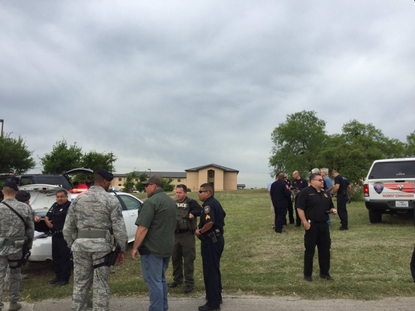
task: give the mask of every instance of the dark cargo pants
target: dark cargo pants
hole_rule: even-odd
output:
[[[195,242],[195,235],[191,231],[186,233],[175,233],[175,243],[172,255],[173,272],[173,276],[174,282],[179,284],[183,283],[183,270],[184,272],[184,278],[186,285],[194,286],[194,261],[196,257]]]

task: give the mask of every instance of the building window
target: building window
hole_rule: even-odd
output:
[[[123,178],[119,178],[119,181],[123,180],[121,179]]]
[[[181,179],[179,178],[178,177],[177,182],[181,182]]]
[[[118,184],[119,188],[121,185],[122,184]]]

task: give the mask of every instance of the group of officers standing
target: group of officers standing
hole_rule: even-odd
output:
[[[218,310],[222,301],[222,289],[220,267],[220,260],[224,247],[223,227],[226,214],[221,205],[214,197],[213,185],[206,183],[201,185],[198,194],[202,207],[193,199],[187,197],[187,187],[181,184],[176,187],[176,202],[162,190],[163,182],[159,176],[153,176],[143,182],[148,199],[144,203],[136,220],[137,230],[131,254],[133,260],[140,254],[142,274],[149,291],[150,301],[149,311],[163,311],[168,309],[166,270],[172,256],[174,281],[169,286],[173,288],[185,283],[185,293],[193,292],[194,285],[194,261],[196,257],[195,236],[201,240],[201,250],[206,297],[206,304],[199,307],[200,311]],[[52,234],[52,253],[56,277],[48,282],[58,287],[68,284],[72,269],[74,270],[74,283],[71,311],[85,310],[92,305],[93,310],[109,310],[109,291],[108,280],[111,265],[124,263],[128,238],[121,205],[117,198],[107,192],[114,175],[102,168],[94,173],[94,185],[70,202],[66,191],[62,190],[56,192],[56,202],[49,210],[44,220]],[[10,265],[9,299],[10,303],[9,310],[15,311],[22,307],[19,303],[21,275],[19,262],[24,254],[23,243],[29,251],[33,241],[35,217],[27,199],[27,205],[15,199],[19,189],[15,183],[6,183],[3,188],[4,199],[0,205],[1,216],[0,221],[0,311],[3,307],[2,298],[3,283],[7,269]],[[93,288],[93,300],[89,300],[89,292]]]
[[[296,216],[296,227],[302,224],[305,230],[304,243],[305,247],[304,260],[304,280],[312,282],[313,259],[316,245],[318,248],[318,253],[320,272],[320,277],[329,281],[333,280],[329,273],[330,265],[330,251],[331,243],[329,227],[331,224],[331,219],[330,215],[335,215],[339,214],[341,223],[340,231],[349,230],[348,223],[348,216],[346,207],[346,203],[350,202],[351,187],[346,178],[342,176],[335,170],[331,171],[335,181],[334,185],[328,175],[328,169],[313,169],[308,181],[300,176],[298,171],[293,171],[293,181],[291,184],[287,179],[287,174],[283,172],[278,173],[275,181],[271,182],[268,187],[268,191],[271,199],[271,209],[273,213],[273,227],[276,233],[281,234],[286,223],[286,218],[287,210],[291,212],[289,216],[290,223],[294,224],[292,205],[294,200]],[[334,208],[332,197],[337,193],[337,209]]]

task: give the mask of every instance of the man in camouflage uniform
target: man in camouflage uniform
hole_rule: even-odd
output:
[[[196,217],[201,215],[202,211],[202,207],[194,200],[187,197],[187,187],[182,184],[176,186],[176,195],[177,215],[175,235],[175,243],[172,256],[173,270],[173,282],[169,286],[170,288],[174,288],[183,283],[183,269],[186,286],[185,293],[187,294],[193,292],[194,282],[194,261],[196,257],[195,240],[195,236],[194,234],[197,227],[197,221]]]
[[[114,237],[122,252],[118,255],[117,264],[123,263],[125,258],[124,254],[127,244],[127,233],[125,224],[122,213],[122,208],[116,197],[106,192],[110,185],[114,175],[103,169],[98,169],[94,175],[94,184],[88,191],[81,194],[73,201],[67,215],[63,231],[64,238],[73,252],[74,262],[74,282],[72,306],[71,311],[86,310],[89,292],[93,283],[93,310],[109,310],[109,298],[110,290],[108,284],[108,279],[110,271],[110,266],[103,265],[94,269],[94,266],[104,262],[106,255],[110,253],[114,243]]]
[[[15,268],[18,264],[18,260],[22,259],[22,250],[24,242],[28,243],[28,248],[31,249],[34,235],[34,224],[32,215],[26,204],[20,202],[15,199],[18,189],[17,185],[11,182],[9,182],[4,185],[2,192],[4,196],[4,200],[0,204],[0,293],[0,311],[3,307],[2,299],[3,297],[3,284],[8,265],[11,268],[10,275],[8,297],[10,304],[9,310],[15,311],[20,309],[21,305],[17,302],[20,298],[21,268]],[[21,215],[24,221],[10,209],[11,206],[17,213]]]

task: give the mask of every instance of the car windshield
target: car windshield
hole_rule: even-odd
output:
[[[415,161],[401,161],[399,162],[379,162],[374,165],[371,172],[370,171],[369,179],[400,179],[415,178]]]

